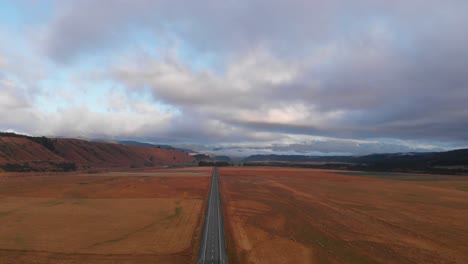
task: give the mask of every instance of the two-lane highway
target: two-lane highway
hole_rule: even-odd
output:
[[[225,242],[224,229],[220,196],[219,191],[219,186],[218,171],[216,166],[213,171],[206,215],[199,255],[198,264],[227,264],[227,258],[225,246]]]

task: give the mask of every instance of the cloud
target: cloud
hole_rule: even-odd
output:
[[[128,97],[117,91],[113,91],[105,95],[100,101],[101,105],[108,110],[99,111],[88,106],[78,103],[67,104],[52,111],[41,108],[31,101],[28,91],[13,81],[0,76],[0,130],[9,130],[20,131],[34,135],[82,136],[91,137],[146,137],[151,134],[157,136],[169,130],[171,121],[176,117],[176,113],[160,109],[159,107],[139,99]]]
[[[253,44],[265,42],[269,44],[272,40],[284,49],[288,49],[288,38],[309,42],[322,36],[326,24],[333,24],[332,14],[337,3],[325,4],[313,1],[309,3],[301,1],[284,2],[278,1],[227,2],[219,3],[208,1],[192,2],[159,0],[161,1],[142,0],[128,1],[124,0],[110,1],[93,1],[89,0],[77,1],[70,1],[66,0],[58,2],[55,14],[45,26],[41,32],[44,50],[55,60],[63,62],[69,61],[88,52],[93,52],[105,48],[114,47],[126,40],[125,36],[135,31],[140,30],[152,32],[161,37],[173,36],[178,39],[186,40],[199,51],[215,50],[217,52],[225,52],[229,50],[250,49]],[[291,23],[300,27],[296,29],[290,27]],[[309,23],[319,21],[323,23]],[[261,11],[262,17],[258,16]],[[309,20],[314,17],[314,21]]]
[[[79,107],[70,107],[59,113],[52,113],[45,116],[52,126],[42,130],[43,134],[62,135],[78,135],[92,137],[112,137],[119,136],[124,137],[128,136],[139,137],[144,136],[159,130],[163,130],[167,124],[166,122],[172,117],[168,114],[164,114],[152,107],[143,111],[128,111],[104,112],[95,112],[84,106]],[[80,123],[75,121],[80,119]]]
[[[438,86],[427,81],[428,76],[421,73],[421,67],[434,67],[422,65],[418,68],[410,66],[410,61],[396,50],[389,50],[390,41],[387,37],[384,45],[349,45],[345,47],[339,47],[335,44],[328,46],[326,51],[320,50],[313,56],[304,58],[300,63],[276,57],[271,51],[259,48],[237,57],[237,60],[229,60],[223,66],[224,70],[222,74],[208,70],[198,72],[185,65],[176,57],[159,60],[155,58],[137,56],[120,65],[115,66],[111,71],[112,78],[133,90],[148,89],[152,92],[154,100],[169,103],[182,109],[185,115],[195,112],[209,120],[214,119],[232,126],[239,126],[247,130],[275,131],[301,134],[356,138],[390,137],[414,139],[419,138],[453,139],[465,140],[464,132],[468,126],[464,104],[468,96],[464,75],[457,75],[459,86],[450,88],[451,93],[444,93],[442,83]],[[371,40],[375,34],[372,30],[366,33]],[[316,60],[318,56],[323,63],[327,63],[326,68]],[[455,129],[446,132],[448,126]],[[433,82],[441,82],[436,78]]]
[[[32,109],[27,90],[21,87],[15,82],[9,79],[5,76],[0,75],[0,130],[13,130],[25,132],[31,132],[38,123],[34,122],[36,115]]]
[[[112,69],[111,76],[116,80],[135,90],[149,87],[155,99],[160,99],[172,104],[187,106],[207,107],[206,108],[221,106],[257,108],[262,101],[267,102],[270,97],[274,97],[282,86],[289,83],[295,73],[294,66],[275,59],[261,49],[257,49],[226,65],[226,72],[221,76],[209,69],[198,73],[180,61],[176,54],[168,52],[166,57],[160,61],[156,58],[139,56],[132,57]],[[230,98],[228,102],[221,100],[223,98]],[[251,100],[256,97],[256,101]]]
[[[5,77],[0,75],[0,106],[2,107],[3,113],[7,113],[7,109],[12,110],[24,108],[30,105],[26,97],[25,92],[18,88],[14,82],[10,80]]]
[[[106,44],[116,43],[120,43],[125,40],[123,35],[127,32],[129,24],[139,17],[144,14],[149,14],[152,5],[146,8],[144,4],[149,4],[153,1],[127,1],[123,0],[98,2],[94,1],[85,0],[83,1],[60,1],[56,3],[56,10],[53,17],[45,24],[35,36],[36,40],[39,40],[44,52],[56,61],[64,63],[70,62],[84,52],[94,52],[100,49],[106,49]]]

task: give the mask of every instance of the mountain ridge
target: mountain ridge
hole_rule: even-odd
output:
[[[186,153],[182,151],[174,149],[169,149],[145,146],[139,146],[125,145],[117,143],[94,142],[81,139],[63,138],[34,137],[12,133],[0,132],[0,169],[7,171],[57,171],[83,169],[86,168],[125,167],[161,166],[168,165],[193,163],[194,159]]]

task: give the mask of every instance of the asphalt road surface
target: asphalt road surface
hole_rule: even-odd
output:
[[[218,171],[216,167],[213,170],[210,191],[206,215],[200,248],[198,264],[227,264],[227,258],[225,246],[225,242],[224,229],[220,196],[219,191],[219,186]]]

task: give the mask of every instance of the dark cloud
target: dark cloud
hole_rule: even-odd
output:
[[[61,62],[67,62],[71,63],[74,59],[84,56],[88,53],[105,52],[125,41],[125,35],[128,31],[133,23],[149,14],[154,7],[153,1],[127,1],[123,0],[109,1],[93,1],[85,0],[83,1],[58,1],[55,10],[55,14],[49,23],[40,33],[39,39],[42,41],[42,47],[48,55],[56,61]],[[145,2],[149,5],[145,8]]]

